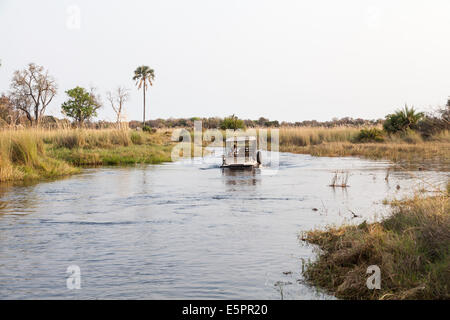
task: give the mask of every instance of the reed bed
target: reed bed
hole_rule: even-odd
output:
[[[27,129],[6,129],[0,131],[0,181],[22,180],[40,177],[49,177],[68,174],[78,171],[75,167],[86,165],[112,165],[142,163],[158,163],[169,161],[173,143],[171,139],[172,129],[160,129],[152,133],[123,129],[79,129],[63,128],[51,130],[40,128],[29,128]],[[417,133],[409,132],[402,136],[385,137],[382,143],[355,143],[361,129],[351,127],[319,128],[299,127],[301,128],[281,128],[279,132],[280,151],[310,154],[314,156],[359,156],[375,159],[386,159],[408,165],[414,163],[425,166],[429,163],[447,171],[450,167],[450,132],[444,131],[424,141]],[[271,130],[267,131],[268,147],[271,148]],[[258,130],[254,130],[254,134],[258,134]],[[225,131],[221,131],[225,139]]]
[[[8,130],[0,132],[0,182],[42,178],[49,178],[57,176],[71,174],[79,171],[63,161],[51,158],[46,153],[43,139],[38,130]]]
[[[280,146],[286,147],[293,146],[299,146],[303,147],[308,146],[321,144],[325,142],[345,142],[352,141],[359,133],[360,129],[352,127],[336,127],[332,128],[318,127],[299,127],[297,128],[281,128],[279,131]]]
[[[280,146],[280,150],[286,152],[309,154],[315,156],[339,157],[352,156],[362,157],[372,159],[383,159],[390,160],[403,166],[422,168],[434,168],[446,171],[450,170],[450,143],[432,142],[425,142],[417,144],[397,143],[367,143],[359,144],[346,142],[340,143],[326,143],[317,145],[302,147],[294,146],[284,147]]]
[[[354,128],[288,128],[286,129],[280,129],[280,151],[296,153],[309,154],[316,156],[341,157],[348,156],[357,156],[372,159],[386,159],[403,165],[423,167],[431,166],[448,171],[450,168],[450,131],[443,131],[425,140],[417,133],[412,131],[397,135],[385,136],[381,142],[367,142],[363,143],[357,142],[357,139],[360,129]]]
[[[91,129],[64,129],[50,130],[35,128],[17,130],[13,129],[0,131],[0,181],[12,181],[56,177],[75,173],[80,170],[75,167],[85,165],[110,165],[144,163],[158,163],[170,161],[171,144],[170,139],[170,132],[161,131],[152,134],[130,130],[106,129],[99,130]]]
[[[446,191],[437,196],[424,198],[418,195],[410,199],[392,202],[392,214],[383,221],[369,224],[365,222],[358,225],[350,225],[339,227],[330,227],[325,230],[310,231],[302,238],[310,243],[318,245],[321,250],[316,261],[307,264],[305,273],[306,281],[323,289],[341,299],[450,299],[450,206],[450,184]],[[366,285],[367,268],[372,265],[377,265],[381,271],[381,289],[370,291]]]

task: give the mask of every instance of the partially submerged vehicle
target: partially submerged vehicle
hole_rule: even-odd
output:
[[[226,139],[226,145],[225,143],[224,153],[222,157],[222,168],[238,169],[257,168],[261,166],[262,161],[261,152],[257,150],[257,140],[255,136],[236,136]]]

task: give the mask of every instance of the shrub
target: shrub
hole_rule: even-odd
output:
[[[414,108],[408,108],[406,105],[404,109],[398,110],[394,113],[386,116],[386,120],[383,125],[384,130],[389,133],[395,133],[401,131],[405,131],[408,129],[413,129],[422,118],[425,114],[416,112]]]
[[[357,142],[383,142],[384,140],[384,135],[382,130],[375,128],[369,128],[367,129],[361,129],[359,133],[355,138],[354,141]]]
[[[443,108],[439,108],[433,112],[423,117],[418,123],[416,127],[417,131],[419,131],[424,138],[430,138],[435,135],[437,135],[443,132],[450,130],[450,99],[447,106]]]
[[[144,126],[142,130],[145,132],[153,133],[157,132],[155,131],[157,130],[149,126]]]
[[[430,138],[434,135],[436,135],[445,130],[446,130],[450,129],[450,125],[442,119],[427,116],[422,120],[418,123],[416,129],[421,133],[424,138]]]
[[[234,114],[231,116],[226,118],[221,122],[220,127],[223,130],[230,129],[234,130],[241,129],[245,129],[244,121],[240,119],[236,116]]]
[[[136,132],[132,132],[131,135],[131,140],[133,144],[138,145],[139,145],[143,144],[143,140],[142,136],[138,133]]]
[[[69,98],[70,99],[62,104],[61,109],[63,114],[74,119],[80,125],[91,118],[97,116],[97,111],[101,106],[99,99],[92,90],[89,92],[85,89],[77,86],[76,88],[65,91]]]

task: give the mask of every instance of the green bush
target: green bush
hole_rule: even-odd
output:
[[[238,117],[233,114],[232,116],[226,118],[221,122],[220,127],[223,130],[229,129],[236,130],[241,129],[245,129],[245,125],[243,120],[239,119]]]
[[[408,108],[406,105],[405,108],[396,111],[395,113],[387,115],[385,121],[383,125],[384,130],[389,133],[394,133],[402,131],[405,131],[409,129],[414,129],[418,122],[423,118],[424,114],[420,112],[416,112],[414,108]]]
[[[354,141],[357,142],[383,142],[384,140],[384,134],[382,130],[375,128],[369,128],[367,129],[361,129],[357,136],[355,137]]]
[[[144,126],[142,130],[145,132],[153,133],[157,132],[155,131],[157,130],[151,127],[146,125],[147,126]]]

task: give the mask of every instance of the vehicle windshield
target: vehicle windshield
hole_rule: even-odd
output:
[[[240,141],[226,141],[226,145],[225,154],[226,157],[236,158],[255,159],[256,159],[256,141],[254,140],[244,140]]]

